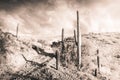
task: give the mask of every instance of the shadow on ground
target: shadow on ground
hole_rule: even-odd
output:
[[[48,53],[43,50],[45,49],[42,49],[36,46],[37,45],[32,45],[32,48],[39,54],[51,57],[51,58],[56,57],[56,55],[52,53]]]

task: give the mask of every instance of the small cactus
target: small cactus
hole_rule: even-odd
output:
[[[99,50],[97,48],[97,63],[98,71],[100,74],[100,59],[99,54]]]
[[[16,32],[16,36],[18,39],[18,30],[19,24],[17,24]]]
[[[75,44],[77,45],[76,35],[76,31],[74,29],[74,36]]]
[[[95,72],[94,76],[97,77],[98,73],[96,68],[95,70]]]
[[[56,70],[59,70],[59,53],[56,49]]]

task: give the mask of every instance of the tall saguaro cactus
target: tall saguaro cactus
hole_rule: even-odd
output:
[[[77,10],[77,55],[78,59],[77,57],[78,61],[78,65],[77,66],[78,70],[80,70],[81,64],[81,33],[79,29],[80,29],[79,24],[79,12]]]
[[[17,24],[16,32],[16,36],[18,39],[18,30],[19,24]]]
[[[62,47],[61,52],[63,55],[64,49],[64,29],[62,29],[62,37],[61,35],[62,39]]]

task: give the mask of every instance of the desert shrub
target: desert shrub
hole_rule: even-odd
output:
[[[77,55],[76,51],[77,53],[77,48],[73,39],[71,38],[67,38],[64,40],[64,44],[63,53],[61,53],[62,49],[62,45],[61,41],[57,42],[53,42],[51,46],[53,48],[57,48],[58,51],[59,49],[60,55],[60,59],[61,65],[65,67],[70,67],[68,66],[72,64],[74,67],[76,64]]]

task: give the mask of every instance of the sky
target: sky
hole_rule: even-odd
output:
[[[92,32],[98,33],[105,32],[120,32],[120,5],[119,7],[120,0],[0,0],[0,28],[4,30],[12,33],[15,34],[17,25],[19,24],[19,36],[22,37],[36,37],[40,39],[43,39],[50,40],[50,38],[56,38],[56,39],[60,38],[62,28],[64,28],[65,32],[65,36],[73,36],[73,32],[75,28],[76,30],[76,22],[77,16],[76,18],[76,13],[77,9],[79,11],[80,25],[80,30],[82,34]]]

